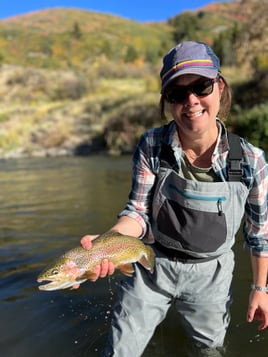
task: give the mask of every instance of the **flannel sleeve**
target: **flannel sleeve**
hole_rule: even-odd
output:
[[[250,249],[252,256],[268,257],[268,166],[265,157],[264,152],[256,148],[247,154],[251,163],[253,181],[247,200],[245,208],[245,213],[244,234],[246,247]]]
[[[137,145],[133,157],[132,186],[128,201],[123,211],[119,215],[119,217],[126,216],[136,220],[141,226],[143,231],[142,237],[146,234],[150,218],[151,202],[153,193],[153,189],[156,176],[158,158],[154,154],[156,146],[154,144],[154,132],[152,131],[144,134]]]

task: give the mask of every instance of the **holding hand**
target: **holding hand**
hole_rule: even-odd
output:
[[[106,259],[104,259],[100,265],[95,266],[94,271],[94,272],[96,275],[97,276],[96,279],[90,281],[95,281],[99,278],[103,278],[114,273],[115,269],[114,264]],[[84,249],[88,250],[92,248],[92,240],[96,239],[99,235],[85,235],[85,236],[81,238],[81,244]],[[75,288],[76,288],[76,286],[72,287]]]

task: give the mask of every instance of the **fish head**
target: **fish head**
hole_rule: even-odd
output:
[[[42,283],[46,283],[39,286],[39,290],[51,291],[54,290],[65,289],[81,283],[85,281],[86,279],[80,277],[84,272],[79,268],[75,262],[71,260],[66,257],[62,256],[62,257],[44,269],[39,275],[36,282]]]

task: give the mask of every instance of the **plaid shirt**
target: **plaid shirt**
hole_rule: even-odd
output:
[[[154,183],[160,166],[159,154],[162,142],[171,146],[179,167],[182,150],[181,144],[178,136],[176,123],[173,121],[167,125],[147,131],[141,138],[137,146],[133,156],[133,165],[132,188],[129,196],[129,200],[125,208],[118,216],[128,216],[136,220],[141,226],[143,230],[143,234],[149,242],[153,240],[148,229],[150,217]],[[255,147],[241,137],[241,143],[243,158],[243,174],[242,181],[250,191],[245,204],[244,229],[245,245],[251,250],[252,254],[257,256],[268,257],[268,166],[265,160],[264,152],[260,149]],[[223,181],[227,181],[227,173],[226,164],[229,147],[225,128],[222,122],[218,121],[219,130],[219,134],[215,150],[212,156],[212,167],[217,176]]]

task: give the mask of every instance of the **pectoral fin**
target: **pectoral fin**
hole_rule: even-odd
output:
[[[94,272],[88,271],[86,272],[81,276],[80,275],[79,280],[82,279],[86,279],[91,281],[95,281],[97,277],[97,276]]]
[[[120,271],[122,273],[127,276],[132,276],[132,275],[134,272],[135,271],[132,264],[130,263],[128,264],[126,264],[118,266],[118,268]]]

